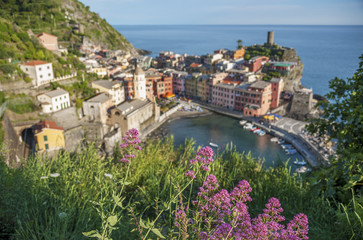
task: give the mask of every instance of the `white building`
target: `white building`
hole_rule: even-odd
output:
[[[54,78],[52,63],[45,62],[43,61],[35,60],[26,63],[20,66],[20,67],[24,73],[25,72],[29,77],[33,79],[32,84],[37,87],[51,82]]]
[[[125,101],[125,95],[124,88],[122,85],[122,83],[115,81],[103,80],[100,80],[92,82],[92,88],[94,88],[98,90],[103,93],[107,93],[112,97],[112,101],[114,105],[117,105]]]
[[[57,89],[46,93],[41,94],[37,96],[37,100],[41,103],[43,113],[50,113],[58,111],[70,107],[70,103],[69,94],[68,92],[60,88]]]
[[[140,68],[142,67],[137,66],[135,71],[134,74],[133,85],[134,83],[134,97],[135,99],[146,100],[146,83],[145,72]]]

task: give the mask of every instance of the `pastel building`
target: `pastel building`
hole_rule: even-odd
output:
[[[233,84],[220,83],[215,85],[212,88],[212,104],[221,107],[232,109],[234,108],[235,100],[235,87],[237,87]]]
[[[43,121],[33,126],[33,130],[36,142],[37,151],[40,153],[53,151],[58,150],[65,148],[64,129],[61,127],[56,125],[56,123],[51,121]]]
[[[173,79],[173,92],[176,94],[182,95],[185,94],[185,80],[188,75],[188,73],[186,72],[178,72],[174,71],[176,72],[171,72]]]
[[[41,94],[37,96],[37,100],[41,103],[42,111],[42,112],[46,113],[50,113],[65,109],[69,107],[70,107],[70,102],[69,93],[66,91],[60,88],[58,88],[58,89]]]
[[[58,49],[58,42],[57,37],[51,34],[49,34],[44,32],[42,33],[37,35],[38,40],[41,45],[48,50],[53,51],[59,50]]]
[[[105,80],[100,80],[92,82],[92,88],[96,89],[100,92],[104,93],[108,93],[111,96],[113,104],[116,105],[117,105],[125,101],[125,91],[123,85],[122,87],[122,82]]]
[[[280,104],[280,97],[284,87],[284,83],[283,79],[279,78],[272,78],[270,82],[271,84],[272,91],[271,108],[277,108]]]
[[[21,70],[29,76],[33,81],[32,80],[32,85],[36,86],[37,87],[46,84],[50,83],[54,78],[52,63],[37,60],[33,60],[26,63],[22,65],[20,65]]]
[[[270,109],[272,95],[271,86],[271,82],[261,81],[257,81],[252,84],[246,84],[239,86],[235,89],[236,93],[235,110],[242,111],[245,116],[249,116],[258,117],[266,114]]]

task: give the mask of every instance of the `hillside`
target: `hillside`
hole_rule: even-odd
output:
[[[57,36],[60,43],[66,47],[71,48],[75,48],[79,46],[85,38],[94,44],[99,44],[104,48],[112,49],[133,50],[132,46],[125,38],[103,19],[100,18],[98,14],[92,12],[82,3],[76,0],[70,0],[66,1],[58,0],[30,0],[26,1],[18,0],[0,1],[0,17],[4,18],[15,24],[26,31],[31,29],[35,34],[45,32],[53,34]]]

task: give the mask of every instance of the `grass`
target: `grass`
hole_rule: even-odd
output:
[[[125,177],[126,168],[119,162],[120,154],[116,151],[115,156],[107,158],[101,156],[92,143],[77,154],[63,152],[53,159],[49,159],[39,156],[28,159],[26,164],[17,169],[8,168],[3,162],[0,166],[0,238],[9,239],[87,239],[81,233],[100,228],[102,222],[97,211],[110,212],[113,205],[112,193],[119,191],[121,184],[116,180]],[[283,165],[277,168],[265,170],[250,154],[242,154],[230,149],[216,156],[210,172],[217,177],[222,188],[231,189],[242,179],[249,181],[253,190],[251,196],[253,200],[248,206],[252,217],[261,212],[269,198],[274,197],[279,199],[285,211],[283,215],[289,220],[295,215],[301,212],[309,217],[309,238],[314,239],[347,239],[354,234],[353,238],[359,236],[359,217],[363,208],[355,200],[348,206],[332,207],[327,200],[316,195],[311,186],[302,179],[292,175],[289,168]],[[188,169],[188,161],[194,157],[197,149],[193,140],[186,140],[185,146],[175,149],[172,137],[164,141],[151,141],[146,144],[133,161],[127,186],[124,191],[124,206],[133,206],[137,221],[141,218],[146,222],[151,221],[164,209],[165,205],[178,190],[178,186],[185,186],[188,181],[183,173]],[[135,222],[127,209],[118,208],[118,222],[112,235],[113,239],[138,239]],[[163,212],[155,225],[169,240],[173,235],[173,211],[177,205],[173,204],[171,209]],[[192,187],[185,190],[184,195],[186,202],[190,191],[193,199],[204,179],[197,178]],[[51,178],[50,173],[60,173],[59,177]],[[105,173],[113,174],[113,179],[105,177]],[[151,234],[147,236],[155,240],[156,236]],[[355,222],[349,225],[348,220]],[[355,213],[351,211],[353,204]],[[49,178],[41,179],[42,175]]]

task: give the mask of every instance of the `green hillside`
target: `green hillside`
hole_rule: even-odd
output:
[[[88,38],[92,43],[99,44],[103,47],[111,49],[118,49],[128,50],[133,47],[125,38],[103,19],[100,18],[97,14],[90,11],[88,7],[76,0],[69,0],[65,1],[59,0],[9,0],[7,1],[0,1],[0,17],[4,18],[15,24],[26,31],[30,29],[35,33],[47,32],[56,35],[60,43],[67,47],[76,47],[80,45],[84,37]]]

